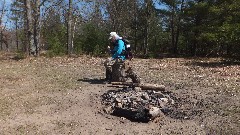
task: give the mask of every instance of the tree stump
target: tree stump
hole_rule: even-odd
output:
[[[125,67],[124,62],[120,60],[116,60],[116,61],[112,66],[112,76],[111,81],[114,82],[124,82],[126,81],[125,76]]]
[[[109,65],[110,66],[106,66],[106,79],[110,81],[111,79],[112,81],[112,67]]]

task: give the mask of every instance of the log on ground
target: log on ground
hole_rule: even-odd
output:
[[[125,82],[113,82],[110,84],[115,85],[123,85],[130,86],[139,87],[143,90],[150,90],[161,91],[165,91],[165,86],[163,85],[154,84],[144,83],[139,83]]]

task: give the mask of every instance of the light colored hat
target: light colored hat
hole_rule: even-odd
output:
[[[110,35],[109,40],[113,38],[111,37],[115,37],[118,36],[116,32],[111,32]]]

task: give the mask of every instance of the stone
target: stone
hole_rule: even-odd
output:
[[[123,101],[119,98],[114,99],[117,101],[115,102],[121,103]]]
[[[151,98],[147,95],[149,94],[143,94],[141,97],[143,98],[141,99],[148,100]]]
[[[164,98],[165,96],[160,92],[155,92],[154,90],[154,95],[158,98]]]
[[[113,110],[111,106],[109,106],[103,109],[105,113],[109,114],[110,112],[111,114]]]
[[[163,102],[168,103],[168,98],[161,98],[159,99]]]
[[[122,103],[117,103],[117,107],[122,108],[123,108],[123,107]]]
[[[158,98],[158,103],[161,108],[165,108],[166,104],[166,103],[159,99]]]
[[[163,93],[159,91],[149,90],[141,90],[141,87],[139,91],[134,90],[130,91],[123,90],[113,91],[106,93],[103,97],[103,103],[108,106],[111,106],[104,109],[105,113],[110,113],[114,115],[116,112],[121,114],[121,117],[123,117],[127,118],[131,116],[137,116],[136,119],[140,120],[138,121],[145,120],[153,120],[156,118],[162,118],[162,115],[164,115],[162,111],[163,109],[165,110],[172,106],[170,104],[174,104],[174,100],[167,93]],[[134,118],[136,117],[131,117]]]
[[[141,91],[142,90],[141,87],[135,87],[134,90],[137,91]]]
[[[161,108],[156,107],[152,107],[149,109],[149,113],[151,116],[151,120],[152,120],[157,117],[161,115],[163,115],[160,109]]]

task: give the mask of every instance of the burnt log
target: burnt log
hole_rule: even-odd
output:
[[[164,115],[160,109],[161,108],[156,107],[152,107],[148,109],[149,108],[141,107],[136,110],[128,109],[127,109],[116,107],[115,106],[113,113],[112,111],[112,115],[118,116],[119,117],[123,117],[135,122],[142,122],[146,123],[153,120],[158,117],[163,117]]]
[[[143,90],[150,90],[161,91],[165,91],[165,86],[163,85],[154,84],[144,83],[139,83],[125,82],[111,82],[112,85],[123,85],[135,87],[139,87]]]

